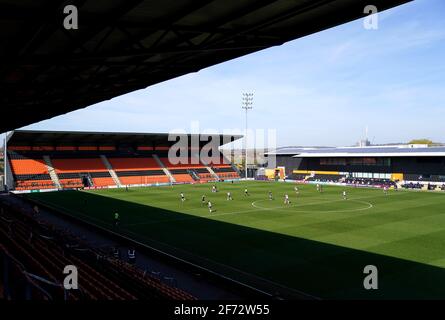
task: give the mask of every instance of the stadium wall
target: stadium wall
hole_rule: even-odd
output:
[[[299,170],[304,164],[302,166],[303,159],[301,158],[293,158],[292,156],[288,155],[282,156],[277,154],[276,159],[276,166],[279,167],[285,167],[285,174],[288,175],[292,174],[293,170]]]

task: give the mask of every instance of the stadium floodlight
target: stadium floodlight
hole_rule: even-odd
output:
[[[245,176],[246,180],[248,176],[247,173],[247,141],[248,121],[248,110],[249,110],[253,108],[253,93],[243,93],[242,96],[242,108],[245,109]]]

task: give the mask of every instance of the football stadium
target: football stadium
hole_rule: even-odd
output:
[[[0,22],[9,28],[0,28],[0,39],[9,45],[0,52],[3,61],[0,72],[2,117],[0,128],[3,134],[0,206],[0,299],[50,301],[139,300],[193,301],[198,300],[241,300],[442,299],[445,295],[445,144],[429,142],[372,144],[366,139],[355,146],[327,147],[275,147],[264,150],[264,163],[248,163],[247,141],[239,163],[227,148],[248,138],[243,134],[170,133],[151,130],[157,120],[145,124],[145,132],[58,130],[29,130],[22,127],[147,87],[208,67],[319,32],[364,17],[365,1],[177,1],[173,4],[154,0],[112,1],[100,5],[92,1],[74,1],[82,28],[74,35],[56,25],[68,1],[19,1],[15,3],[0,0]],[[409,0],[374,1],[379,10],[396,8]],[[146,112],[154,115],[163,111],[160,105]],[[243,100],[246,117],[246,136],[249,100]]]

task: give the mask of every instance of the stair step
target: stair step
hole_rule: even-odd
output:
[[[43,158],[47,167],[49,175],[50,175],[52,181],[56,187],[60,189],[61,187],[60,181],[56,172],[52,164],[52,162],[49,156],[48,155],[44,155]]]
[[[202,160],[200,160],[203,165],[204,165],[207,170],[216,180],[220,180],[220,178],[212,168],[206,163],[201,159]]]
[[[172,174],[171,173],[165,166],[158,156],[155,154],[152,155],[155,160],[161,168],[165,174],[169,177],[171,183],[175,183],[176,181]]]
[[[101,158],[103,162],[111,176],[116,185],[116,186],[121,187],[122,185],[120,180],[116,173],[112,167],[110,163],[105,155],[100,155]]]

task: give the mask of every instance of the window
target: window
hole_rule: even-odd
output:
[[[391,159],[389,158],[372,157],[356,158],[352,158],[320,158],[320,165],[331,166],[336,166],[334,165],[341,166],[391,166]]]
[[[346,165],[346,159],[344,158],[320,158],[320,165]]]

